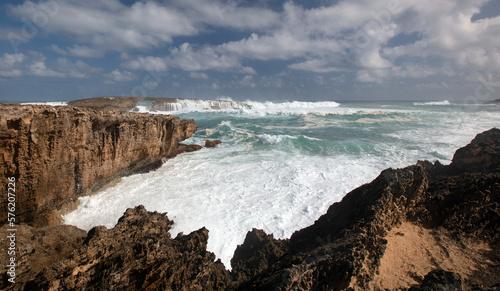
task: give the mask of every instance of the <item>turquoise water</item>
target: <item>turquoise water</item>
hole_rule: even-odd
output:
[[[204,144],[205,139],[220,139],[223,143],[216,148],[183,154],[169,161],[156,171],[127,177],[119,184],[91,197],[82,197],[79,208],[64,217],[66,223],[89,229],[97,224],[112,227],[127,208],[142,204],[150,211],[166,212],[175,223],[171,232],[174,236],[179,232],[187,233],[205,226],[210,230],[208,247],[230,268],[229,261],[237,245],[242,243],[246,234],[252,227],[261,228],[279,238],[289,237],[294,231],[312,224],[333,203],[339,201],[351,190],[374,179],[383,169],[404,167],[420,160],[439,161],[446,165],[450,162],[456,149],[467,144],[478,133],[500,125],[499,106],[460,105],[447,102],[427,103],[366,103],[304,102],[249,102],[253,109],[206,110],[192,105],[172,114],[188,119],[194,119],[200,127],[186,143]]]

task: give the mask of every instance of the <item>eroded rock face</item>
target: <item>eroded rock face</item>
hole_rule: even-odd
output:
[[[164,213],[148,212],[141,206],[127,210],[114,228],[109,230],[101,225],[90,230],[82,246],[64,259],[47,267],[25,285],[27,290],[224,290],[230,282],[229,273],[224,267],[220,260],[215,261],[215,254],[206,251],[208,236],[208,230],[203,228],[188,235],[180,234],[173,240],[168,231],[173,223]]]
[[[16,232],[8,231],[12,228],[4,224],[0,229],[0,250],[0,261],[7,264],[11,257],[6,250],[10,244],[10,239],[5,239],[14,233],[15,239],[14,258],[16,258],[15,265],[15,285],[7,280],[13,278],[5,272],[0,273],[0,290],[14,289],[22,290],[23,285],[46,267],[57,262],[70,254],[81,246],[88,233],[74,226],[68,225],[49,226],[41,228],[34,228],[25,224],[15,226]]]
[[[182,120],[177,117],[126,112],[102,111],[85,108],[17,105],[0,104],[0,176],[4,177],[6,186],[8,177],[16,177],[16,223],[24,222],[37,226],[60,224],[59,210],[77,199],[80,195],[87,195],[119,177],[140,171],[145,171],[161,165],[162,159],[175,156],[178,152],[178,142],[190,137],[198,127],[193,120]],[[6,221],[6,205],[7,195],[1,195],[0,200],[0,221]]]

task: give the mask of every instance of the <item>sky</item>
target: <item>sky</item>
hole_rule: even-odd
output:
[[[479,102],[500,98],[500,0],[294,0],[169,0],[165,1],[93,0],[82,1],[64,0],[41,0],[37,1],[1,1],[0,6],[0,102],[63,101],[102,96],[138,96],[211,99],[228,97],[234,100],[293,100],[314,101],[333,100],[441,100]]]

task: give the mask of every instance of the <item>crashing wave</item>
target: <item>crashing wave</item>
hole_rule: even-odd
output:
[[[451,105],[451,103],[447,100],[442,100],[444,101],[439,101],[421,102],[414,102],[413,105],[418,106],[425,106],[442,105]]]
[[[172,102],[158,103],[151,106],[149,110],[163,111],[184,112],[206,110],[233,110],[248,109],[251,107],[248,105],[243,103],[227,100],[212,100],[190,99],[177,99],[176,102]]]

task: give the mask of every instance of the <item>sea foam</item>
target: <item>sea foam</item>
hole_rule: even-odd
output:
[[[91,197],[81,197],[79,208],[63,217],[65,222],[87,230],[97,225],[113,227],[127,208],[142,204],[150,211],[168,212],[168,217],[175,221],[171,232],[174,237],[178,232],[188,233],[203,227],[209,229],[208,251],[213,251],[229,269],[230,260],[237,245],[242,243],[247,232],[255,227],[274,234],[276,238],[287,238],[296,230],[310,225],[324,213],[332,203],[339,201],[349,191],[374,179],[382,169],[403,167],[424,159],[449,163],[456,149],[466,144],[478,133],[500,124],[500,115],[491,107],[481,107],[479,112],[454,106],[441,110],[410,104],[387,106],[362,104],[357,107],[340,106],[335,103],[293,102],[270,103],[262,102],[248,102],[253,108],[240,110],[199,110],[178,114],[183,118],[194,118],[199,125],[198,131],[186,143],[203,144],[205,139],[220,139],[223,143],[214,149],[203,149],[197,152],[186,153],[166,162],[161,168],[153,172],[126,177],[119,183]],[[330,111],[352,112],[356,114],[302,114],[302,112],[318,112],[326,109]]]

